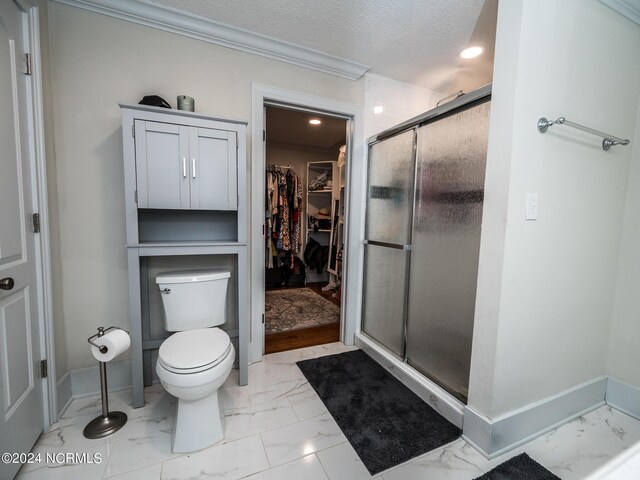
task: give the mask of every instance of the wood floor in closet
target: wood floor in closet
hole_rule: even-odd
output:
[[[339,341],[340,331],[340,323],[332,323],[332,324],[297,330],[288,331],[265,336],[265,354],[275,353],[285,351],[306,347],[335,342]]]

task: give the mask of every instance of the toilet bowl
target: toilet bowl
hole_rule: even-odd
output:
[[[179,399],[172,436],[172,452],[177,453],[196,451],[214,444],[223,439],[223,428],[218,397],[218,390],[230,373],[235,357],[235,351],[227,334],[218,328],[207,328],[175,333],[161,345],[156,368],[157,374],[167,392]]]
[[[216,270],[170,272],[159,275],[156,280],[161,293],[165,312],[165,329],[176,332],[163,342],[159,350],[156,371],[166,391],[179,399],[172,435],[172,452],[177,453],[193,452],[212,445],[223,439],[224,433],[217,391],[229,375],[235,359],[235,351],[228,335],[218,327],[226,321],[226,288],[230,273],[225,270]]]

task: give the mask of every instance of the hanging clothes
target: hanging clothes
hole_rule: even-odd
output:
[[[285,265],[292,269],[294,265],[294,258],[301,248],[301,235],[302,185],[300,179],[290,167],[282,167],[267,164],[265,194],[265,225],[266,229],[265,236],[265,263],[267,268],[281,267]]]

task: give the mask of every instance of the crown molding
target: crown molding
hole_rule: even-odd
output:
[[[640,0],[601,0],[601,2],[632,21],[640,26]]]
[[[231,26],[203,17],[183,12],[167,7],[154,4],[144,0],[52,0],[56,2],[101,14],[195,39],[296,65],[356,81],[370,68],[367,66],[338,57]]]

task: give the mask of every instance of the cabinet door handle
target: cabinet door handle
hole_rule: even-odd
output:
[[[183,178],[186,178],[187,176],[186,158],[184,156],[183,158]]]
[[[192,158],[192,171],[193,177],[195,180],[196,176],[196,159],[194,158]]]

